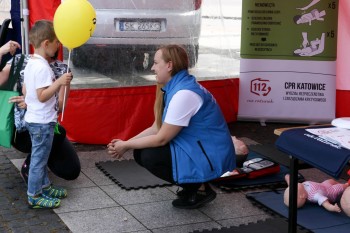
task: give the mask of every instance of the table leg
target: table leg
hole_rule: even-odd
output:
[[[289,205],[289,211],[288,232],[290,233],[296,233],[297,225],[297,193],[298,173],[298,159],[297,159],[292,156],[290,156],[290,179],[289,198],[290,196]]]

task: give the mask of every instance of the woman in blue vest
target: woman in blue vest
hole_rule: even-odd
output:
[[[128,149],[134,149],[134,155],[135,161],[158,177],[171,183],[181,186],[183,189],[177,193],[178,198],[172,202],[173,206],[178,208],[189,209],[197,208],[215,199],[216,195],[207,182],[219,177],[224,173],[235,169],[236,157],[234,147],[230,133],[223,115],[214,97],[202,86],[196,81],[195,77],[188,73],[189,62],[187,53],[182,47],[175,45],[169,45],[160,48],[155,55],[152,70],[156,73],[157,92],[154,110],[155,114],[155,121],[153,125],[134,137],[126,141],[115,139],[108,144],[108,154],[119,159]]]

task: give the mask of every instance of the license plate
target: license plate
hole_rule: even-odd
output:
[[[152,21],[143,22],[137,21],[120,21],[119,24],[119,30],[122,31],[160,31],[161,29],[161,24],[160,22]]]

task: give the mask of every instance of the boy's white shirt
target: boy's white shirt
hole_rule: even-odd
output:
[[[46,124],[52,122],[57,122],[58,98],[57,93],[53,96],[47,101],[43,103],[39,101],[37,94],[37,89],[50,86],[54,82],[55,78],[53,71],[49,65],[48,61],[38,54],[34,54],[32,58],[29,60],[27,65],[24,70],[24,81],[26,92],[25,101],[27,105],[27,110],[24,118],[26,122],[31,123],[37,123]]]

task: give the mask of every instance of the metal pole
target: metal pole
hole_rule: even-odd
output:
[[[21,27],[20,26],[21,30],[21,41],[22,49],[22,53],[24,53],[25,44],[24,41],[25,41],[24,36],[23,18],[23,0],[21,0],[20,3],[20,19],[21,25],[20,23]]]
[[[290,156],[290,182],[289,187],[290,185],[289,194],[289,199],[290,197],[289,204],[289,213],[288,232],[291,233],[296,233],[297,231],[297,201],[298,189],[297,191],[298,185],[297,186],[298,178],[298,159],[294,157]]]
[[[28,4],[27,0],[21,0],[21,23],[22,27],[21,28],[22,46],[22,54],[23,52],[28,55],[29,53],[29,41],[28,37],[29,29],[29,13]]]

